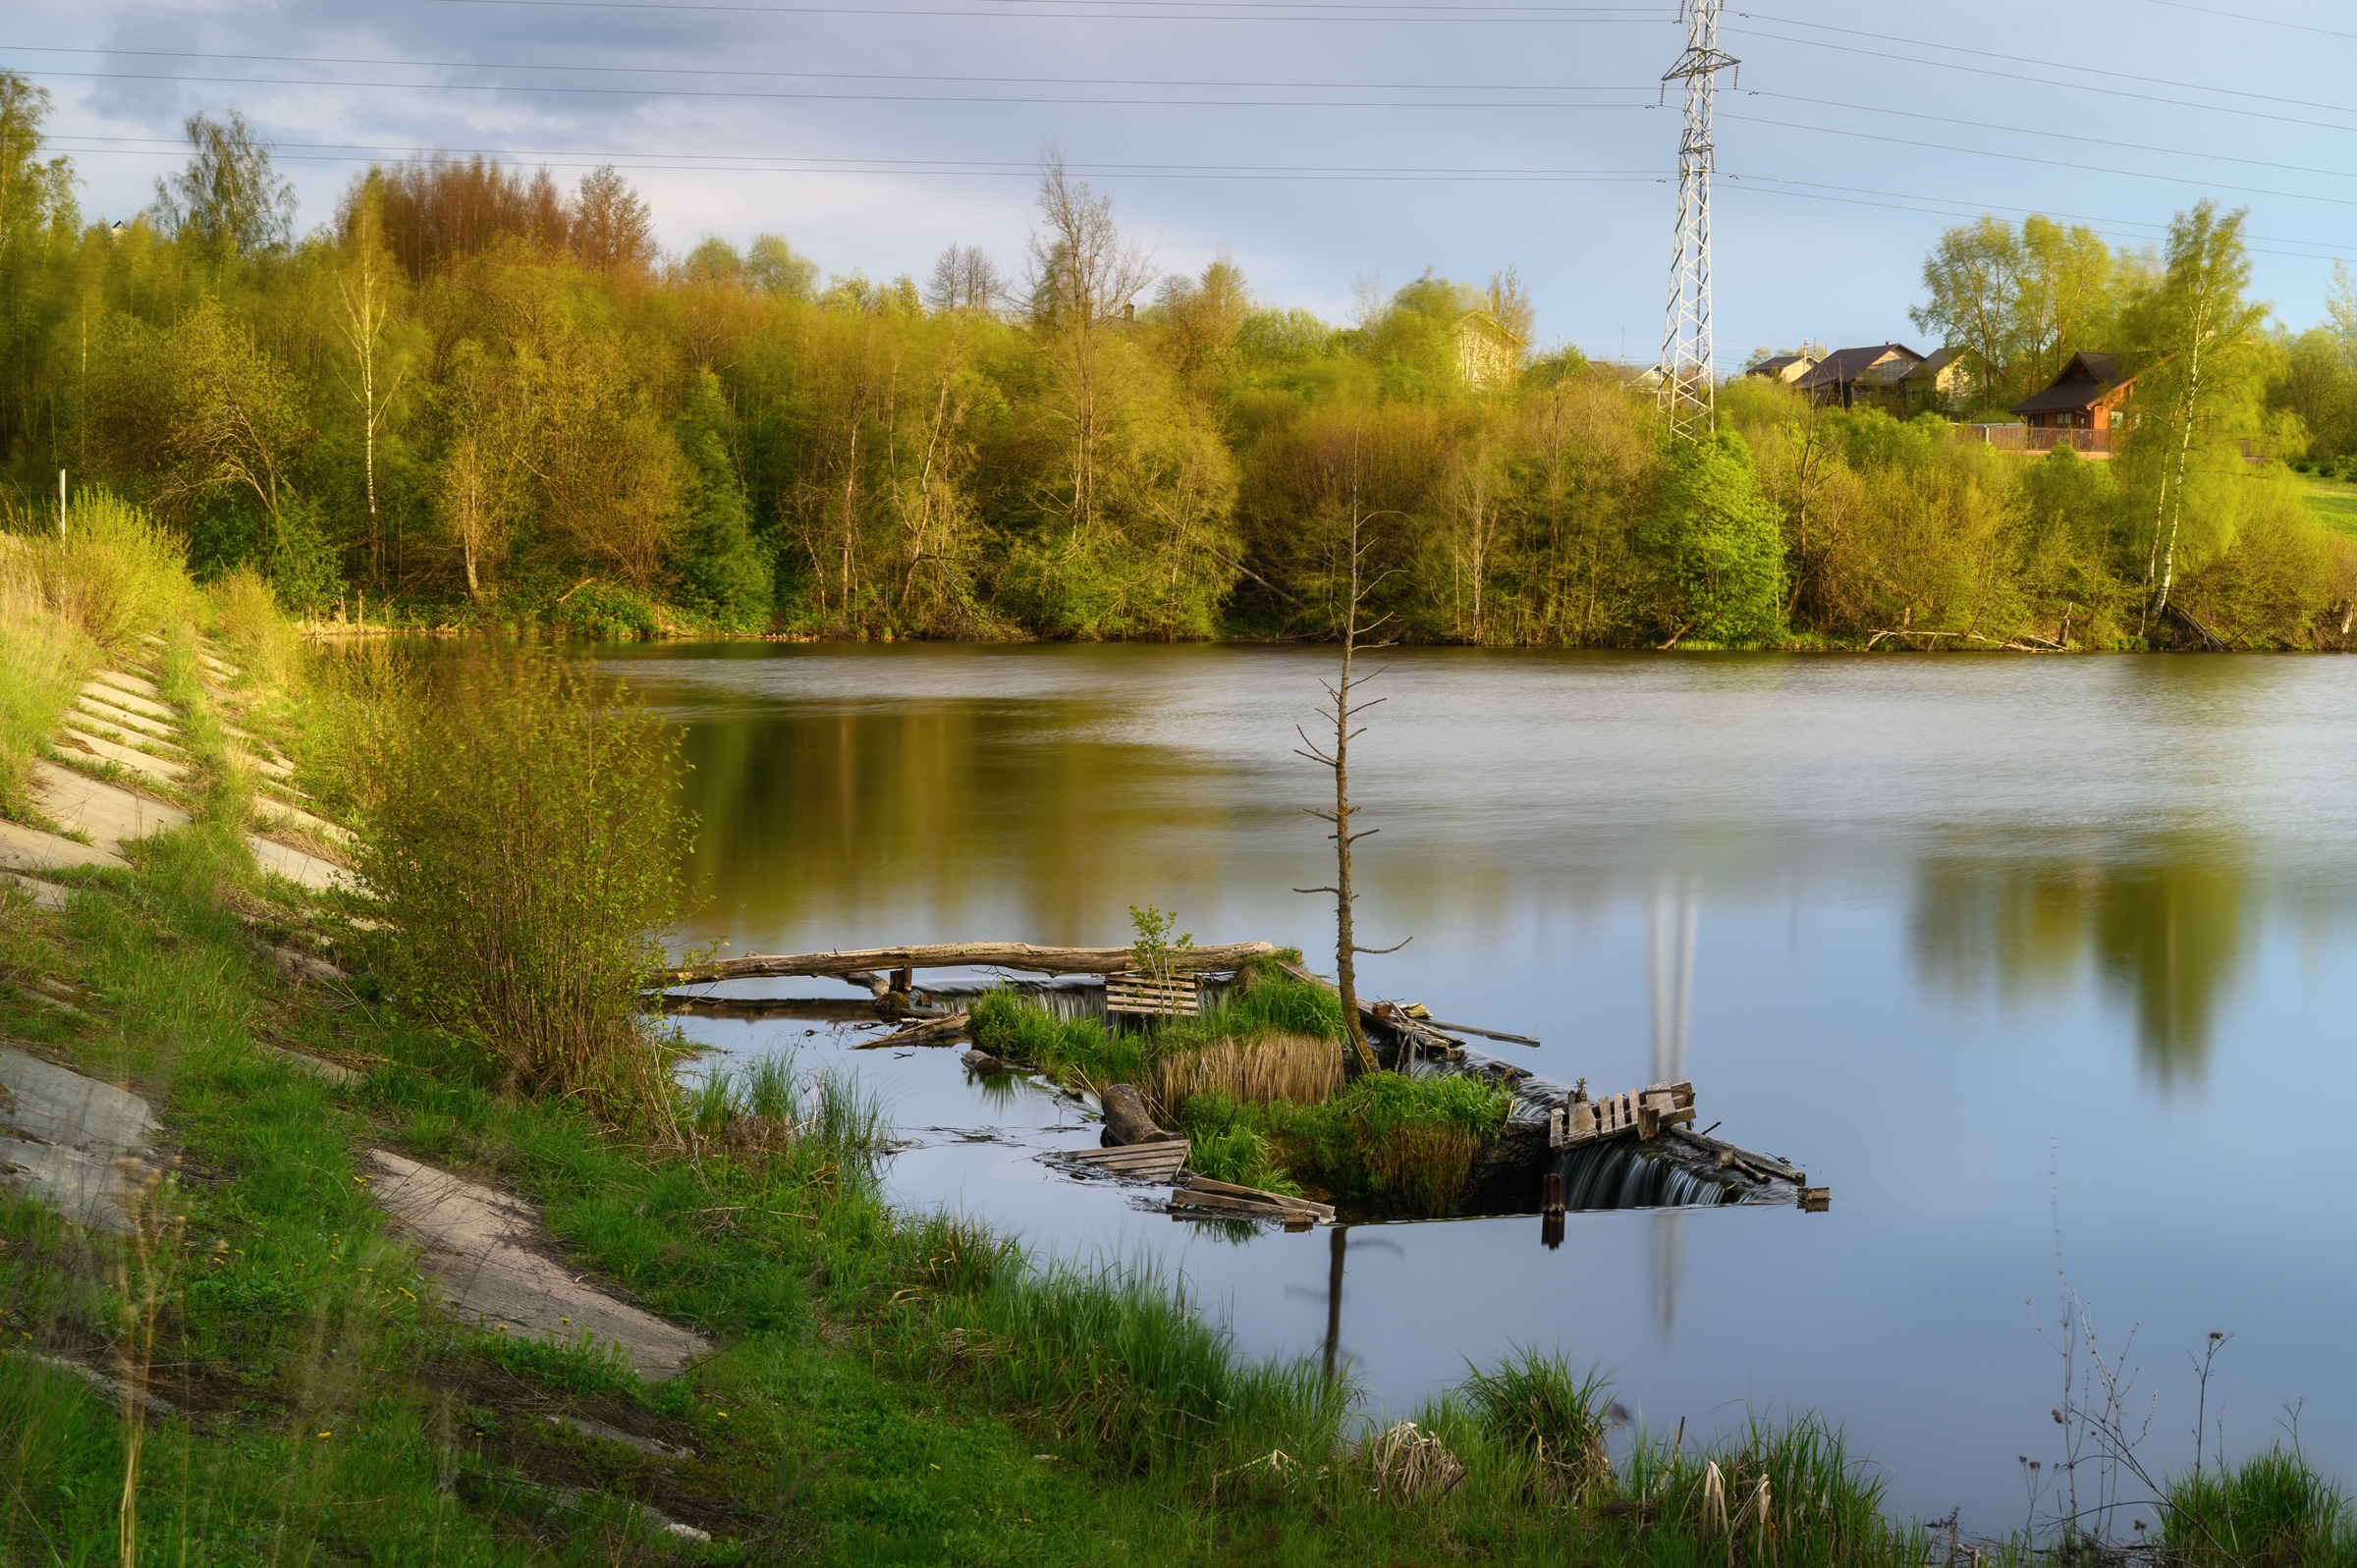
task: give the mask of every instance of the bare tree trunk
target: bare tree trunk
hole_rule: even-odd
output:
[[[1385,948],[1366,948],[1355,944],[1353,915],[1352,847],[1354,841],[1381,830],[1350,831],[1350,820],[1354,812],[1348,796],[1347,748],[1355,733],[1351,721],[1373,702],[1353,702],[1355,648],[1362,629],[1360,618],[1366,596],[1376,584],[1364,582],[1364,524],[1368,519],[1359,510],[1354,462],[1348,542],[1348,588],[1343,607],[1342,664],[1339,681],[1324,683],[1333,706],[1326,713],[1336,727],[1332,752],[1322,749],[1297,728],[1305,746],[1297,752],[1333,770],[1336,805],[1331,809],[1306,808],[1310,814],[1335,825],[1331,837],[1337,845],[1337,883],[1327,887],[1293,890],[1299,892],[1331,892],[1337,899],[1337,979],[1349,1049],[1363,1070],[1376,1070],[1379,1065],[1365,1039],[1357,1000],[1354,959],[1356,954],[1394,952],[1406,942]]]

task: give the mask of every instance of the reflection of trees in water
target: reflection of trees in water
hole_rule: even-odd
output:
[[[1207,847],[1222,844],[1233,782],[1204,774],[1165,748],[1070,734],[1103,715],[1077,699],[885,708],[750,709],[740,716],[701,718],[689,726],[685,805],[699,815],[695,869],[723,913],[743,905],[783,924],[923,904],[942,917],[977,906],[1015,904],[1025,911],[1029,941],[1105,940],[1107,933],[1082,929],[1093,911],[1152,892],[1216,886],[1224,871]]]
[[[2071,855],[1958,854],[1931,857],[1921,867],[1910,927],[1918,971],[1961,996],[1975,996],[1992,987],[2002,1003],[2047,1000],[2068,992],[2091,963],[2111,994],[2134,1003],[2142,1063],[2164,1083],[2201,1070],[2207,1058],[2219,1006],[2245,957],[2255,906],[2251,873],[2229,846],[2215,838],[2185,837],[2124,844],[2097,844]]]

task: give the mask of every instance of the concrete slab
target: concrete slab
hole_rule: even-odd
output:
[[[262,755],[250,749],[232,748],[233,755],[247,766],[279,780],[291,778],[294,771],[291,765],[274,757]]]
[[[149,1153],[156,1123],[145,1102],[135,1094],[35,1057],[0,1047],[0,1181],[39,1196],[80,1226],[127,1233],[133,1228],[127,1202],[147,1172],[142,1157]]]
[[[586,1335],[625,1347],[641,1376],[655,1380],[673,1376],[712,1347],[703,1338],[583,1283],[550,1255],[554,1250],[537,1211],[518,1197],[387,1151],[369,1152],[376,1170],[371,1193],[400,1229],[422,1246],[421,1267],[443,1284],[448,1308],[463,1321],[507,1328],[511,1333],[567,1340]]]
[[[14,888],[28,897],[37,909],[54,912],[64,911],[69,901],[70,891],[58,885],[13,872],[0,872],[0,887]]]
[[[66,712],[60,721],[68,728],[86,733],[93,733],[128,746],[156,746],[176,755],[182,749],[175,739],[155,732],[165,727],[155,726],[150,729],[134,729],[77,707]]]
[[[75,709],[69,711],[69,716],[87,715],[99,721],[138,733],[147,737],[177,744],[183,738],[176,723],[143,716],[86,694],[78,697]]]
[[[33,872],[62,870],[84,866],[100,866],[129,870],[129,862],[108,849],[86,845],[55,835],[8,822],[0,822],[0,864]]]
[[[352,834],[339,825],[266,795],[256,793],[252,800],[252,809],[256,818],[265,823],[293,828],[329,843],[348,845],[354,841]]]
[[[43,759],[34,763],[32,795],[41,810],[67,830],[87,833],[100,847],[116,851],[126,841],[189,823],[192,817],[184,810],[83,776]]]
[[[115,686],[152,701],[161,701],[161,692],[153,681],[137,675],[115,669],[99,671],[95,678],[100,682]]]
[[[69,721],[61,727],[67,741],[101,758],[162,783],[176,783],[186,778],[188,770],[179,764],[138,750],[93,732]]]
[[[356,891],[356,883],[346,869],[320,858],[249,834],[245,841],[263,869],[312,891],[319,892],[333,890]]]
[[[159,702],[133,693],[119,686],[92,680],[83,683],[80,689],[82,695],[139,715],[168,722],[176,722],[178,717],[172,709]]]

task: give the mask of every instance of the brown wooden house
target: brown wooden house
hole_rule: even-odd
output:
[[[2133,392],[2134,376],[2122,376],[2121,356],[2108,352],[2084,351],[2074,354],[2050,386],[2007,410],[2022,417],[2029,428],[2106,431],[2115,427],[2119,407]]]

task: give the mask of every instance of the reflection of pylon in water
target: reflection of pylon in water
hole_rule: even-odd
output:
[[[1664,876],[1657,882],[1651,913],[1648,946],[1652,1019],[1651,1083],[1675,1082],[1686,1077],[1686,1059],[1698,914],[1698,895],[1692,875]],[[1651,1304],[1658,1329],[1666,1338],[1673,1329],[1682,1271],[1681,1213],[1674,1209],[1662,1209],[1653,1216],[1649,1237]]]

